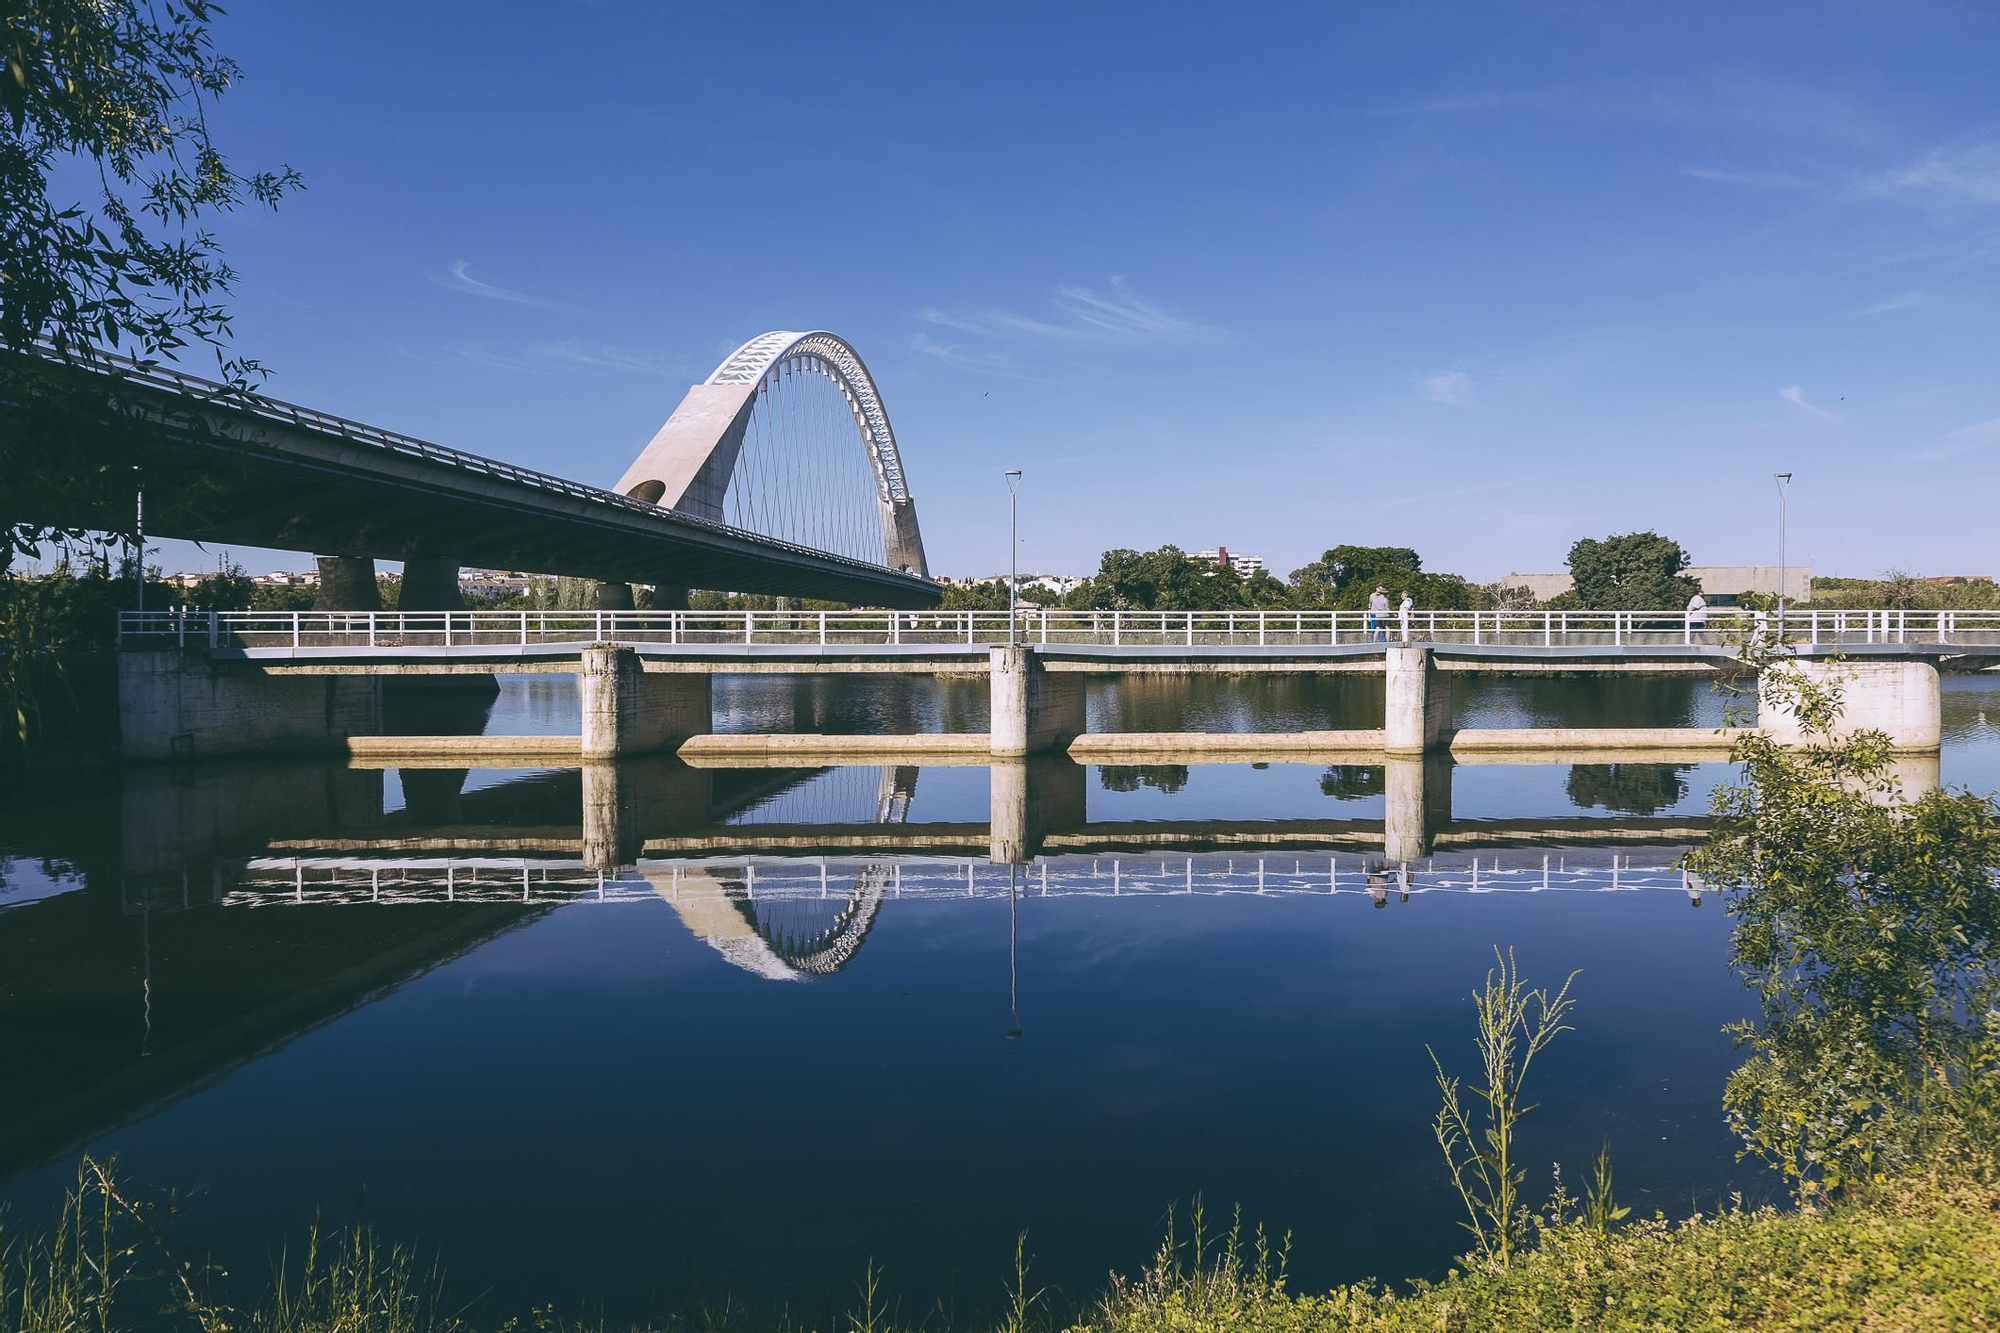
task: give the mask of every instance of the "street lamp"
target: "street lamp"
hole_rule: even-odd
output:
[[[1013,646],[1017,641],[1018,549],[1017,525],[1018,507],[1018,490],[1023,473],[1018,468],[1004,472],[1010,495],[1010,564],[1008,609],[1010,622],[1008,643]]]
[[[1786,504],[1788,487],[1793,475],[1790,471],[1773,473],[1778,492],[1779,506],[1779,570],[1777,612],[1778,633],[1784,634],[1785,601],[1787,578],[1786,555],[1786,527],[1787,523]]]

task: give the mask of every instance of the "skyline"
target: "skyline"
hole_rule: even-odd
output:
[[[884,389],[938,571],[962,576],[1007,567],[1004,468],[1023,468],[1021,567],[1088,575],[1104,548],[1229,545],[1285,574],[1338,544],[1415,546],[1428,567],[1478,579],[1559,569],[1574,539],[1651,528],[1681,541],[1697,564],[1776,564],[1775,470],[1792,470],[1790,558],[1828,575],[1993,573],[1983,496],[2000,477],[2000,378],[1991,370],[2000,216],[1999,16],[1967,6],[1688,8],[1662,15],[1535,5],[1377,12],[1290,8],[1253,30],[1212,30],[1193,8],[1030,10],[1019,23],[944,12],[760,23],[754,63],[728,17],[610,4],[566,7],[522,58],[523,24],[365,6],[339,12],[232,12],[218,34],[246,77],[218,107],[217,131],[244,168],[290,162],[308,186],[274,215],[233,214],[216,227],[238,276],[236,349],[270,364],[272,395],[598,485],[610,485],[692,384],[739,342],[769,328],[831,328],[855,343]],[[213,563],[187,543],[161,543],[169,570]],[[253,571],[310,563],[245,551]]]

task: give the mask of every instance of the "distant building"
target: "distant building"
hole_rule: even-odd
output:
[[[1085,581],[1082,577],[1074,576],[1023,572],[1018,577],[1018,586],[1024,590],[1032,588],[1046,591],[1058,596],[1064,596]],[[1004,588],[1008,581],[1008,574],[1001,573],[990,576],[956,579],[941,576],[938,581],[948,586],[967,586],[986,583],[997,583]]]
[[[527,596],[531,587],[530,575],[518,572],[467,568],[460,571],[459,584],[461,595],[483,598],[495,598],[511,596]]]
[[[1249,555],[1233,554],[1225,546],[1191,553],[1191,559],[1211,561],[1229,566],[1245,579],[1267,568],[1263,558]]]
[[[1690,566],[1682,572],[1698,581],[1704,598],[1712,604],[1722,606],[1735,604],[1745,595],[1776,595],[1780,571],[1778,566]],[[1573,579],[1566,573],[1521,574],[1511,572],[1498,582],[1502,588],[1526,590],[1536,601],[1547,601],[1573,590]],[[1784,568],[1785,598],[1793,603],[1810,601],[1812,576],[1810,566],[1791,565]]]

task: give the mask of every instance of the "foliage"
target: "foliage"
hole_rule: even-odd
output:
[[[1098,573],[1078,586],[1063,599],[1066,607],[1085,610],[1188,610],[1197,611],[1253,609],[1261,605],[1282,604],[1283,586],[1267,574],[1247,580],[1231,567],[1212,560],[1197,560],[1170,544],[1149,552],[1121,549],[1103,552]]]
[[[1936,1333],[2000,1326],[2000,1188],[1984,1178],[1939,1171],[1905,1180],[1829,1211],[1797,1213],[1735,1207],[1675,1224],[1656,1217],[1604,1232],[1586,1217],[1544,1217],[1538,1245],[1505,1268],[1478,1266],[1396,1293],[1367,1282],[1312,1296],[1289,1293],[1280,1274],[1259,1280],[1254,1270],[1216,1255],[1200,1281],[1183,1271],[1117,1285],[1098,1311],[1072,1326],[1076,1333],[1528,1333],[1567,1329],[1582,1333],[1722,1333],[1733,1330],[1880,1330],[1884,1333]]]
[[[1877,579],[1813,578],[1811,604],[1814,608],[1835,609],[1852,608],[1933,610],[1942,609],[2000,609],[2000,586],[1990,578],[1972,577],[1925,579],[1900,571],[1890,570]]]
[[[1469,1215],[1465,1225],[1481,1256],[1505,1266],[1526,1234],[1519,1190],[1526,1176],[1514,1157],[1514,1136],[1521,1119],[1535,1108],[1523,1101],[1522,1092],[1532,1060],[1568,1027],[1563,1020],[1575,1003],[1568,995],[1574,971],[1555,995],[1526,986],[1511,950],[1503,954],[1495,947],[1496,967],[1487,972],[1482,989],[1474,994],[1483,1082],[1471,1089],[1478,1104],[1468,1103],[1461,1093],[1461,1080],[1447,1075],[1435,1052],[1431,1052],[1442,1103],[1432,1125],[1455,1189]]]
[[[1376,586],[1384,586],[1395,601],[1407,590],[1420,609],[1472,609],[1479,600],[1472,587],[1460,576],[1423,573],[1420,555],[1412,548],[1342,545],[1326,550],[1320,559],[1292,572],[1291,604],[1301,609],[1359,610],[1365,608]]]
[[[1144,787],[1171,793],[1179,791],[1187,785],[1190,777],[1190,767],[1184,764],[1128,765],[1106,764],[1098,767],[1100,783],[1104,790],[1116,792],[1134,792]]]
[[[1573,544],[1567,562],[1574,583],[1572,594],[1577,607],[1595,610],[1679,610],[1699,589],[1698,581],[1683,574],[1690,561],[1685,549],[1669,538],[1649,531],[1592,539],[1582,539]]]
[[[1694,766],[1650,763],[1615,763],[1598,765],[1578,764],[1570,768],[1565,787],[1571,803],[1581,808],[1599,808],[1636,816],[1651,816],[1672,807],[1687,795],[1686,775]]]
[[[0,318],[0,348],[15,352],[45,342],[66,358],[89,359],[100,345],[158,358],[197,342],[215,346],[225,379],[241,385],[260,370],[253,362],[222,359],[231,321],[222,301],[235,278],[203,220],[249,202],[273,207],[301,182],[289,167],[246,174],[233,169],[210,135],[209,108],[241,75],[237,65],[214,50],[209,0],[20,0],[0,15]],[[131,485],[72,455],[74,436],[48,419],[0,437],[0,474],[11,477],[16,504],[0,503],[7,539],[0,565],[59,534],[23,506],[54,489]],[[100,191],[94,205],[57,197],[54,181],[94,179]],[[0,357],[0,378],[19,388],[21,363]]]
[[[1882,1175],[1905,1172],[1947,1148],[2000,1143],[2000,860],[2000,804],[1969,792],[1931,791],[1911,800],[1899,787],[1887,737],[1863,730],[1838,743],[1830,739],[1843,706],[1838,679],[1811,679],[1786,660],[1783,649],[1766,649],[1761,681],[1767,696],[1794,710],[1815,744],[1787,749],[1754,732],[1734,742],[1744,780],[1712,794],[1718,827],[1707,844],[1687,857],[1688,869],[1727,890],[1734,964],[1762,1002],[1762,1019],[1733,1029],[1749,1056],[1727,1083],[1724,1110],[1747,1151],[1778,1166],[1808,1202]]]

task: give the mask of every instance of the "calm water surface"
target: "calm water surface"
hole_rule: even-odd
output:
[[[1662,831],[1701,811],[1727,765],[1428,766],[1429,856],[1399,869],[1380,855],[1388,775],[1382,767],[1279,764],[1029,769],[1037,800],[1064,812],[1040,858],[1013,869],[987,860],[995,782],[984,767],[700,772],[661,762],[619,773],[614,833],[652,840],[635,869],[592,870],[594,778],[573,770],[369,772],[309,764],[134,770],[93,790],[14,799],[0,823],[0,1200],[28,1219],[46,1216],[81,1152],[114,1153],[131,1182],[192,1194],[176,1229],[254,1280],[320,1209],[440,1252],[454,1290],[498,1314],[545,1301],[633,1316],[724,1295],[811,1312],[842,1308],[871,1256],[913,1309],[984,1310],[996,1301],[1016,1233],[1028,1229],[1037,1278],[1080,1298],[1145,1258],[1170,1203],[1198,1194],[1295,1236],[1294,1274],[1304,1286],[1438,1271],[1461,1242],[1428,1124],[1436,1099],[1425,1045],[1469,1063],[1469,992],[1500,943],[1549,983],[1579,968],[1577,1028],[1540,1065],[1524,1160],[1578,1171],[1608,1136],[1625,1201],[1670,1212],[1774,1185],[1734,1159],[1718,1100],[1734,1055],[1720,1029],[1746,1009],[1726,962],[1727,919],[1713,897],[1693,907]],[[1379,680],[1092,682],[1091,727],[1117,730],[1288,729],[1379,725]],[[717,682],[719,729],[979,730],[986,721],[977,683],[733,678]],[[1459,725],[1704,725],[1722,705],[1701,681],[1479,681],[1458,688]],[[576,725],[567,678],[509,677],[496,700],[411,702],[403,730],[564,731]],[[2000,789],[2000,678],[1946,679],[1944,783]],[[769,849],[802,824],[933,838],[922,851]],[[1286,846],[1215,846],[1218,837],[1283,825]]]

